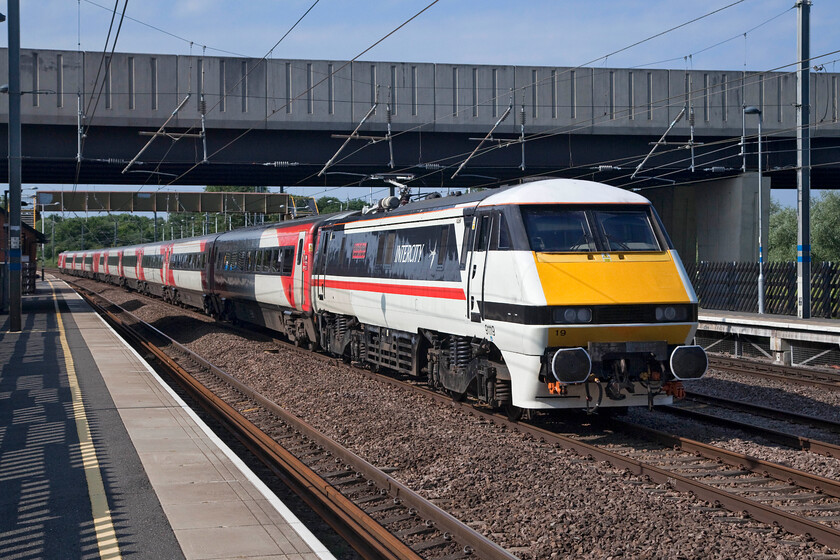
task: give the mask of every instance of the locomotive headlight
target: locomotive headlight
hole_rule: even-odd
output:
[[[688,309],[684,306],[660,306],[655,308],[655,317],[657,321],[673,321],[677,320],[682,321],[688,320]]]
[[[592,319],[592,310],[587,307],[582,307],[578,308],[572,307],[554,309],[553,319],[555,323],[575,324],[576,323],[589,323]]]

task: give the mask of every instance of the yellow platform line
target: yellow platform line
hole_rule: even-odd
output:
[[[91,506],[93,522],[100,558],[117,559],[121,558],[119,547],[105,491],[95,447],[90,432],[73,360],[67,340],[56,292],[52,282],[48,281],[52,290],[61,344],[70,388],[77,431]]]

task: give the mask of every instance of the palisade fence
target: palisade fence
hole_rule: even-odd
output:
[[[697,263],[686,263],[686,269],[696,291],[701,308],[758,313],[758,263],[732,262],[701,262]],[[764,264],[765,314],[797,315],[797,274],[795,262],[769,262]],[[836,319],[840,318],[840,263],[824,262],[811,264],[811,316]]]

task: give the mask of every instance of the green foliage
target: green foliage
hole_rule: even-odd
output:
[[[797,223],[796,209],[783,206],[771,200],[770,212],[769,237],[767,251],[767,261],[790,261],[796,259]]]
[[[811,262],[831,261],[840,263],[840,194],[836,191],[823,191],[817,196],[811,198]],[[783,207],[771,201],[770,216],[770,228],[768,248],[768,261],[796,261],[796,255],[798,218],[796,209],[791,207]]]
[[[316,200],[319,213],[324,214],[332,213],[347,210],[361,210],[365,204],[365,201],[360,199],[356,199],[341,201],[337,197],[325,196]]]
[[[811,230],[812,262],[818,262],[829,261],[836,262],[840,261],[840,194],[836,191],[824,191],[812,207],[811,220]]]
[[[57,259],[57,255],[64,251],[86,249],[95,249],[114,246],[132,245],[152,241],[154,237],[154,221],[146,217],[129,214],[116,214],[79,218],[64,218],[54,213],[39,221],[36,228],[40,231],[42,227],[47,241],[44,246],[44,254],[48,263],[54,262],[53,254]],[[157,218],[159,233],[164,224],[164,219]]]
[[[205,186],[205,192],[254,192],[258,193],[262,192],[266,192],[266,187],[246,186]]]

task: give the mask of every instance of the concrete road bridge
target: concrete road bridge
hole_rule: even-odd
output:
[[[533,176],[577,177],[638,189],[655,202],[679,248],[709,260],[748,260],[755,251],[757,179],[742,172],[741,137],[744,105],[760,107],[763,117],[765,188],[795,188],[795,73],[543,67],[393,62],[361,62],[243,58],[120,53],[103,62],[102,53],[22,49],[23,182],[60,184],[356,186],[386,172],[414,176],[411,186],[445,189],[491,186]],[[818,72],[811,75],[812,188],[840,187],[840,125],[838,121],[838,74]],[[756,115],[746,115],[746,170],[756,170]],[[665,141],[634,175],[634,171],[676,119]],[[0,95],[0,130],[8,123],[8,100]],[[0,146],[0,173],[6,173],[6,144]],[[5,49],[0,49],[0,75],[7,74]],[[481,147],[453,179],[456,170],[481,143]]]

